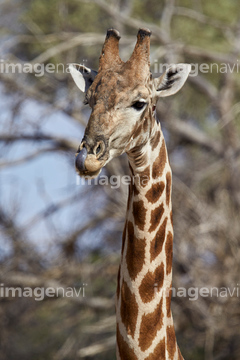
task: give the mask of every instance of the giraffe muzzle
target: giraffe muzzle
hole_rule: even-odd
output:
[[[75,166],[80,176],[93,178],[97,176],[99,173],[104,164],[104,161],[99,161],[96,155],[97,154],[89,154],[87,149],[84,145],[78,154],[76,154]]]

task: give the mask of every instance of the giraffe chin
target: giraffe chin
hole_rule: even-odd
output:
[[[92,171],[92,172],[87,170],[83,171],[80,171],[76,168],[77,173],[81,176],[80,177],[87,179],[85,180],[89,179],[93,179],[97,177],[100,173],[102,169],[101,167],[100,169],[96,171]]]

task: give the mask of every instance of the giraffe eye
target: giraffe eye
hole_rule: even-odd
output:
[[[146,104],[146,102],[142,101],[135,101],[137,102],[133,103],[132,107],[136,110],[138,110],[138,111],[144,108]]]

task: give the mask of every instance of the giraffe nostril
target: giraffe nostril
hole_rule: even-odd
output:
[[[101,145],[99,144],[96,150],[96,155],[98,155],[100,153],[101,149]]]
[[[82,149],[78,154],[75,161],[75,165],[77,169],[81,172],[86,170],[85,166],[85,162],[87,155],[87,150],[85,146],[83,144],[83,148]]]
[[[93,153],[94,151],[94,153],[97,157],[97,158],[101,156],[104,152],[105,146],[103,141],[101,141],[97,143],[95,147]]]

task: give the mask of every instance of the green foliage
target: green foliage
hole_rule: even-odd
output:
[[[159,23],[164,6],[164,1],[154,0],[142,0],[144,1],[135,0],[133,3],[133,13],[135,18],[141,19],[144,21],[150,22],[154,23],[159,24]]]
[[[202,3],[203,10],[204,14],[210,17],[220,21],[224,22],[229,25],[234,25],[239,18],[239,1],[237,0],[233,0],[229,1],[219,0],[216,4],[216,2],[204,0]]]
[[[220,51],[227,52],[229,48],[229,45],[227,41],[222,35],[222,31],[213,27],[209,25],[202,24],[193,19],[184,18],[180,17],[174,17],[172,25],[172,34],[175,39],[184,43],[187,44],[200,47],[203,47],[212,51]],[[184,20],[184,26],[182,25]],[[201,34],[201,36],[198,35]]]
[[[46,34],[51,33],[56,33],[60,31],[85,32],[94,32],[97,27],[99,32],[104,31],[108,26],[108,22],[104,13],[94,4],[81,3],[80,1],[72,1],[42,0],[35,0],[30,2],[30,6],[25,15],[38,25],[41,30]]]
[[[43,33],[48,34],[46,33],[52,32],[59,31],[59,2],[56,0],[36,0],[31,2],[28,10],[25,14],[25,16],[30,18],[33,22],[37,24],[37,25]]]

